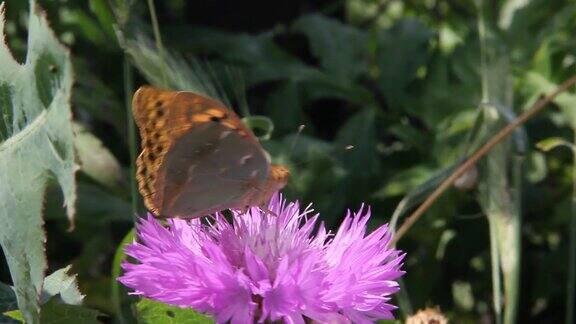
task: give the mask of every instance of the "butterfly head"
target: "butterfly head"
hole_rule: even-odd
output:
[[[280,165],[271,165],[269,177],[269,180],[271,183],[272,188],[274,192],[277,191],[281,190],[288,182],[290,174],[290,172],[287,167]]]
[[[249,206],[266,206],[273,195],[275,193],[279,191],[284,188],[288,181],[290,172],[285,166],[279,165],[271,165],[269,170],[269,174],[267,180],[254,196],[251,196],[249,201],[244,205]]]

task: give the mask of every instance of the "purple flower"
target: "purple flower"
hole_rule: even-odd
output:
[[[390,304],[391,295],[400,290],[396,281],[404,272],[400,270],[404,254],[389,247],[391,234],[385,224],[366,236],[366,225],[370,216],[370,209],[362,207],[357,213],[347,215],[343,223],[335,234],[328,233],[322,223],[315,232],[318,215],[313,215],[310,206],[301,211],[298,202],[286,203],[279,194],[269,201],[268,212],[254,207],[245,212],[234,211],[232,224],[222,214],[217,214],[208,222],[197,219],[188,220],[170,219],[166,228],[150,215],[137,225],[139,241],[125,247],[126,254],[136,259],[138,263],[123,263],[125,274],[118,279],[137,294],[169,304],[190,308],[214,316],[217,322],[248,323],[280,320],[286,323],[305,323],[306,318],[322,323],[370,323],[379,319],[394,319],[392,312],[396,307]]]

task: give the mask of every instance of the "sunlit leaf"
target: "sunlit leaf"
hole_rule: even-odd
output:
[[[197,313],[191,309],[182,308],[168,305],[147,299],[142,299],[136,306],[136,310],[139,323],[146,324],[201,324],[214,323],[213,320],[203,315]]]
[[[54,272],[45,278],[41,299],[47,301],[57,296],[63,303],[71,305],[81,305],[84,297],[79,290],[76,276],[69,274],[71,266],[67,266]]]
[[[70,265],[68,267],[58,270],[46,277],[41,298],[43,303],[40,313],[40,322],[43,323],[101,323],[95,319],[99,315],[98,311],[92,310],[79,306],[82,303],[83,297],[78,289],[78,285],[75,276],[70,276],[66,273],[70,270]],[[20,322],[24,322],[23,313],[12,306],[7,307],[12,311],[4,311],[3,315]],[[1,296],[9,300],[11,298],[9,292],[5,287],[1,289],[7,293]],[[0,317],[3,323],[13,323],[10,321],[6,321]],[[6,285],[7,289],[12,289]],[[11,295],[15,298],[14,294]]]
[[[4,316],[8,317],[6,323],[23,323],[25,322],[23,314],[20,310],[11,310],[13,311],[8,311],[3,313],[3,317]]]
[[[545,152],[548,152],[556,148],[563,146],[567,147],[573,150],[575,149],[573,144],[566,140],[562,138],[558,137],[551,137],[540,141],[536,143],[536,147],[541,150]]]

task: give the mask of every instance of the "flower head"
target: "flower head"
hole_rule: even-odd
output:
[[[138,263],[123,263],[125,273],[119,280],[137,294],[169,304],[191,308],[214,316],[218,322],[244,323],[282,320],[286,323],[304,323],[306,318],[323,323],[369,323],[379,319],[393,319],[392,311],[395,307],[389,303],[391,297],[399,288],[396,279],[404,274],[400,269],[404,255],[400,251],[389,248],[391,235],[385,225],[366,236],[366,225],[370,216],[370,209],[362,207],[356,214],[349,213],[335,235],[327,232],[323,224],[315,231],[318,215],[313,215],[309,207],[301,211],[298,202],[287,203],[277,194],[270,200],[267,211],[253,207],[246,212],[234,211],[232,223],[221,214],[217,214],[208,222],[197,219],[188,220],[170,219],[166,228],[150,215],[137,225],[139,241],[125,247],[126,254],[136,259]]]

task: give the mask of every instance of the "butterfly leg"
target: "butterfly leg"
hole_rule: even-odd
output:
[[[248,213],[248,212],[250,208],[250,206],[249,205],[245,205],[244,207],[239,208],[239,210],[241,214],[245,214]]]
[[[262,205],[258,207],[263,211],[264,211],[264,216],[271,215],[278,217],[278,215],[273,211],[268,208],[266,204],[262,204]]]

